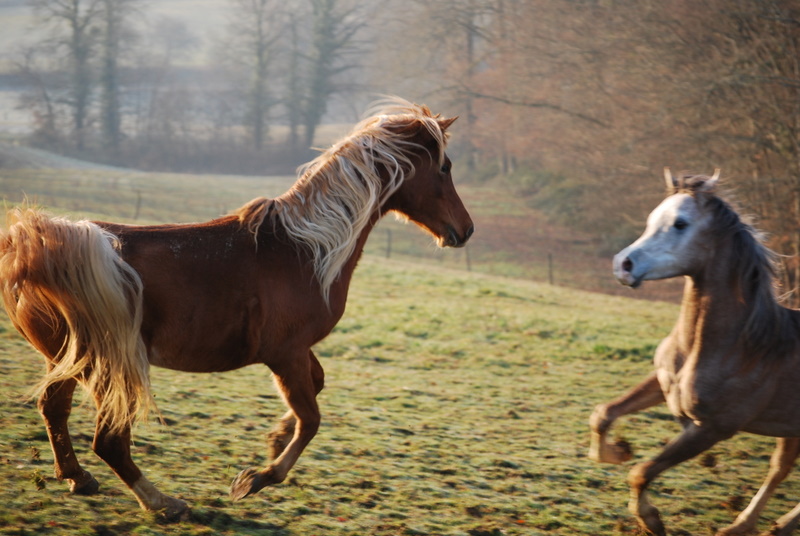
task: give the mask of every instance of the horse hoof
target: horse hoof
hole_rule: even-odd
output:
[[[592,460],[597,462],[615,464],[619,465],[633,459],[633,449],[628,441],[620,440],[613,444],[601,443],[598,445],[591,445],[588,456]]]
[[[81,481],[70,479],[70,492],[77,495],[93,495],[99,492],[99,483],[90,473],[86,472],[80,480]]]
[[[633,458],[633,450],[631,444],[627,441],[623,440],[619,440],[612,445],[612,449],[614,461],[613,463],[617,463],[620,464],[628,461]]]
[[[182,500],[170,497],[165,498],[166,505],[160,511],[161,516],[163,516],[164,520],[169,522],[180,521],[184,521],[188,519],[190,511],[188,504]]]
[[[657,514],[647,516],[646,518],[640,518],[640,524],[641,526],[647,534],[655,536],[667,536],[665,527],[658,514]]]
[[[742,536],[753,533],[755,530],[755,523],[744,523],[742,524],[734,524],[719,530],[714,536]]]
[[[230,496],[233,501],[237,501],[255,493],[264,487],[264,478],[260,471],[254,468],[249,468],[242,471],[236,476],[231,485]]]

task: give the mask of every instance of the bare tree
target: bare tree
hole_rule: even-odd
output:
[[[118,63],[122,20],[122,4],[125,0],[102,0],[102,29],[103,33],[102,44],[102,53],[100,73],[101,99],[101,118],[102,138],[107,149],[113,152],[118,151],[121,138],[119,71]]]
[[[306,92],[303,109],[305,143],[308,148],[313,145],[317,128],[327,110],[328,102],[331,96],[338,91],[337,81],[341,74],[354,69],[356,65],[352,59],[352,55],[357,52],[356,35],[366,25],[357,15],[360,6],[355,3],[348,6],[341,0],[309,0],[311,5],[312,23],[310,46],[307,58],[307,67]]]
[[[49,146],[53,146],[59,142],[58,112],[53,90],[47,82],[45,72],[49,69],[41,65],[43,57],[52,57],[52,52],[47,44],[23,48],[14,63],[16,69],[23,77],[31,88],[31,90],[21,95],[19,108],[30,111],[34,119],[35,135]]]
[[[471,173],[477,166],[478,155],[474,137],[477,117],[475,108],[476,90],[476,71],[479,64],[485,60],[484,51],[490,43],[487,27],[495,10],[495,0],[445,0],[437,2],[416,0],[424,15],[418,19],[410,19],[409,24],[417,24],[417,20],[425,20],[429,26],[428,31],[435,46],[428,47],[429,51],[445,55],[439,60],[445,67],[442,72],[447,75],[447,80],[440,89],[446,87],[463,110],[463,124],[462,129],[464,136],[462,147],[466,157],[467,168]]]
[[[301,88],[301,50],[298,17],[291,13],[289,20],[289,46],[286,73],[286,86],[284,100],[289,127],[288,143],[289,149],[293,157],[298,156],[299,134],[299,128],[302,123],[303,95]]]
[[[247,93],[248,104],[246,112],[245,122],[250,129],[254,149],[261,149],[266,139],[270,108],[276,103],[275,89],[270,86],[270,70],[275,60],[277,45],[285,27],[284,4],[276,0],[231,0],[232,14],[228,29],[230,50],[228,55],[232,62],[241,64],[246,71],[249,82]]]
[[[100,12],[100,0],[33,0],[32,5],[44,24],[50,26],[56,48],[65,51],[70,71],[69,92],[68,103],[72,110],[73,131],[76,149],[80,150],[84,149],[87,122],[91,101],[91,96],[93,85],[91,64],[97,40],[97,25]]]

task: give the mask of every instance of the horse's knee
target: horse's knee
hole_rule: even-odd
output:
[[[319,394],[324,387],[325,374],[323,369],[321,365],[313,353],[310,354],[311,360],[311,367],[310,369],[311,377],[314,387],[316,393]]]
[[[608,404],[599,404],[594,409],[589,420],[590,429],[595,432],[601,434],[606,433],[612,422],[608,415]]]
[[[312,372],[312,380],[314,384],[315,390],[317,394],[324,388],[324,381],[325,377],[324,372],[321,367]]]

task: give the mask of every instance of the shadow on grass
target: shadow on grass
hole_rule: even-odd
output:
[[[243,519],[215,509],[193,508],[188,519],[182,523],[189,525],[196,525],[209,527],[217,531],[229,531],[236,534],[257,534],[260,536],[292,536],[292,532],[284,527],[251,519]]]

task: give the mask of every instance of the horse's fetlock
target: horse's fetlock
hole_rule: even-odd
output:
[[[649,480],[647,473],[652,464],[651,462],[645,462],[636,465],[631,469],[628,475],[628,482],[633,491],[640,494],[647,485]]]
[[[265,472],[263,476],[264,482],[263,480],[264,485],[275,485],[284,482],[287,476],[287,472],[279,470],[274,466],[268,468]]]

